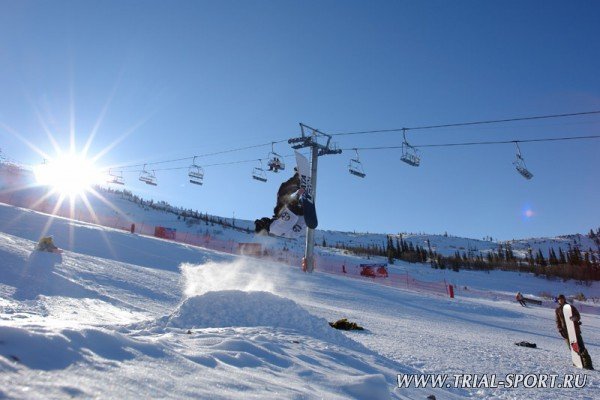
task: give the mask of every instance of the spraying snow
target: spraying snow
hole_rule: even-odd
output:
[[[254,291],[260,291],[273,292],[275,285],[272,277],[267,276],[262,270],[257,262],[250,262],[249,260],[240,258],[231,262],[221,262],[209,261],[200,265],[196,265],[188,263],[181,264],[180,268],[184,282],[184,293],[186,297],[190,297],[204,294],[210,291],[229,290]]]

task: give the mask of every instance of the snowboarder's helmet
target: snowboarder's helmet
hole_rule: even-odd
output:
[[[565,296],[563,294],[559,294],[561,295],[558,295],[557,300],[564,299],[562,300],[566,300]]]

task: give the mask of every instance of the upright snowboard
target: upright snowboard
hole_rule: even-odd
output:
[[[310,166],[306,157],[296,151],[295,154],[296,155],[297,167],[300,178],[300,186],[304,191],[302,199],[302,204],[305,223],[309,228],[314,229],[318,226],[318,223],[314,201],[313,192],[312,180],[310,172]]]
[[[565,304],[562,309],[566,324],[568,333],[568,338],[570,346],[572,361],[575,366],[579,368],[583,368],[582,358],[580,354],[580,345],[577,339],[575,324],[571,319],[572,315],[573,316],[571,307],[569,304]]]

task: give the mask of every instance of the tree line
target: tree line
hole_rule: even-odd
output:
[[[358,255],[369,257],[373,256],[386,257],[391,265],[396,260],[406,261],[412,263],[429,263],[433,269],[451,269],[457,272],[461,269],[476,270],[500,270],[532,273],[537,276],[541,276],[551,279],[558,278],[566,280],[571,279],[585,282],[600,281],[600,227],[596,232],[592,229],[588,235],[598,247],[597,252],[592,249],[582,250],[579,245],[570,245],[566,251],[559,247],[557,252],[552,246],[545,253],[539,248],[536,252],[529,248],[524,258],[516,256],[510,243],[499,243],[496,250],[488,251],[485,255],[479,252],[471,251],[455,251],[454,255],[444,256],[432,250],[428,242],[426,247],[415,245],[410,241],[404,240],[402,233],[396,237],[388,236],[386,242],[379,245],[375,244],[362,245],[358,244],[336,243],[333,247],[351,252]],[[324,238],[322,246],[327,246]]]

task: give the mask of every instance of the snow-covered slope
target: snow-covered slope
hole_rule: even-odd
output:
[[[308,311],[297,302],[283,296],[297,286],[311,286],[300,271],[204,250],[60,219],[52,221],[56,242],[66,241],[68,235],[86,238],[62,254],[31,252],[35,242],[18,235],[34,234],[49,220],[48,216],[3,205],[0,209],[0,226],[9,233],[1,233],[0,256],[3,261],[0,273],[0,292],[2,296],[0,363],[3,396],[20,398],[106,397],[117,398],[224,398],[239,397],[274,398],[306,397],[341,398],[389,398],[397,371],[412,370],[374,352],[329,327],[327,320]],[[296,295],[309,300],[306,290],[296,290]],[[90,231],[98,232],[98,237],[90,237]],[[148,264],[155,256],[158,262]]]
[[[571,367],[566,347],[555,331],[551,308],[522,308],[515,303],[475,297],[450,298],[412,292],[318,272],[309,275],[287,265],[227,254],[51,216],[0,204],[0,397],[29,399],[48,398],[308,398],[346,399],[423,398],[433,394],[439,399],[471,397],[494,398],[595,398],[600,385],[595,371],[588,373],[584,389],[418,388],[397,388],[397,374],[424,373],[475,374],[548,373],[560,375],[582,372]],[[600,319],[584,313],[584,337],[593,359],[600,355]],[[47,230],[65,251],[62,255],[31,251],[42,230]],[[331,328],[326,322],[346,317],[365,327],[366,331],[342,333]],[[521,339],[537,343],[538,349],[524,349],[513,344]],[[534,286],[539,279],[523,275],[521,284]],[[401,262],[395,269],[417,268]]]

